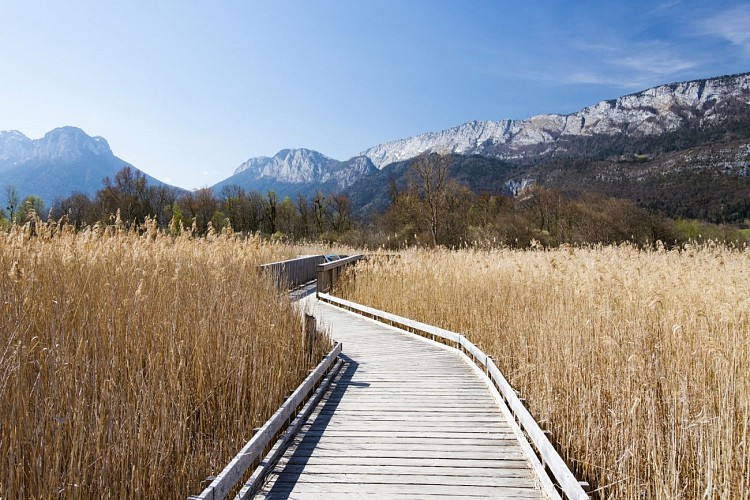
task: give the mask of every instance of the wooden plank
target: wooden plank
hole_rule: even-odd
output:
[[[487,403],[486,395],[479,389],[471,389],[461,393],[455,393],[431,389],[405,388],[395,386],[386,391],[377,386],[370,386],[366,387],[337,389],[331,396],[325,398],[324,401],[335,400],[339,400],[345,396],[346,400],[353,402],[361,401],[365,402],[370,401],[382,401],[384,394],[393,399],[402,396],[407,396],[414,395],[419,396],[418,401],[422,400],[442,403],[446,403],[449,401],[459,403]]]
[[[357,255],[351,256],[346,257],[326,263],[322,263],[318,265],[318,270],[327,271],[354,263],[366,257],[362,254]]]
[[[482,468],[496,470],[510,468],[521,468],[529,472],[529,464],[525,457],[519,458],[502,458],[486,459],[472,458],[468,459],[460,458],[435,458],[413,457],[358,457],[355,465],[351,459],[340,454],[328,456],[296,456],[292,454],[278,463],[281,468],[284,464],[324,464],[344,467],[349,465],[374,466],[412,466],[432,469],[438,467],[455,467]]]
[[[473,452],[476,458],[488,457],[492,458],[496,456],[503,457],[505,453],[516,451],[517,443],[515,439],[500,440],[481,444],[470,442],[455,442],[451,443],[439,442],[430,442],[423,440],[414,440],[410,442],[384,441],[373,442],[355,441],[333,441],[327,439],[322,442],[316,442],[316,440],[303,440],[295,442],[295,450],[301,454],[312,453],[313,450],[324,452],[334,451],[341,453],[346,453],[350,456],[357,456],[374,452],[383,452],[388,453],[392,456],[422,456],[429,458],[428,454],[434,452],[436,456],[450,456],[454,453]],[[428,453],[423,456],[421,452]]]
[[[414,411],[432,411],[436,412],[447,411],[456,411],[470,413],[474,412],[479,413],[485,411],[497,411],[496,406],[482,402],[479,404],[472,404],[471,400],[455,401],[446,401],[446,396],[431,400],[425,397],[412,403]],[[327,406],[323,411],[327,411],[334,408],[343,411],[359,411],[364,412],[372,410],[381,411],[401,411],[403,404],[398,403],[390,400],[376,399],[367,399],[351,400],[347,398],[337,401],[325,400],[321,403]]]
[[[350,419],[376,419],[381,417],[396,418],[402,417],[415,418],[423,416],[427,419],[432,418],[437,418],[442,420],[466,417],[470,419],[480,418],[491,421],[503,420],[504,416],[498,411],[489,407],[485,411],[485,407],[457,407],[453,406],[439,407],[419,405],[409,411],[391,405],[377,404],[372,404],[365,408],[359,408],[355,406],[342,406],[326,408],[317,413],[318,415],[341,416]]]
[[[472,423],[479,422],[486,422],[491,424],[499,420],[501,416],[495,413],[448,411],[439,412],[408,410],[400,410],[392,409],[389,411],[374,412],[370,410],[328,410],[320,412],[316,415],[327,416],[327,423],[334,423],[338,421],[356,422],[360,421],[371,422],[377,422],[398,421],[419,419],[421,423],[432,422],[434,421],[442,424],[447,420],[460,419],[460,421]]]
[[[352,495],[367,494],[379,494],[385,497],[390,497],[395,494],[414,496],[437,495],[452,497],[459,495],[468,495],[477,497],[496,498],[539,498],[541,493],[540,489],[534,488],[507,487],[501,489],[491,486],[466,486],[456,485],[452,486],[442,485],[363,483],[324,483],[299,482],[295,483],[277,483],[269,492],[292,494],[292,493],[344,493]]]
[[[439,493],[425,494],[418,494],[412,493],[402,494],[398,492],[391,493],[386,498],[383,494],[364,492],[360,492],[353,496],[351,493],[340,493],[328,492],[324,493],[314,492],[305,492],[304,495],[299,495],[294,492],[275,492],[271,493],[264,493],[260,498],[271,500],[294,500],[303,498],[306,500],[351,500],[352,498],[363,499],[374,499],[383,500],[384,498],[402,500],[435,500],[439,499],[462,500],[475,500],[478,498],[487,498],[474,495],[464,495],[453,493],[449,495],[444,495]],[[517,497],[515,498],[537,498],[533,496]]]
[[[473,459],[502,460],[506,459],[519,460],[524,460],[526,457],[520,449],[515,450],[495,449],[485,450],[476,448],[457,450],[439,450],[435,449],[415,451],[407,447],[382,449],[358,449],[354,448],[347,452],[347,456],[353,464],[360,458],[413,458],[436,459]],[[312,449],[295,449],[294,454],[300,457],[329,457],[341,455],[341,449],[328,449],[322,445]]]
[[[305,483],[309,484],[318,483],[372,484],[395,485],[464,486],[476,486],[500,488],[505,487],[527,488],[535,489],[536,483],[528,474],[524,477],[505,477],[488,475],[486,469],[484,475],[462,475],[426,474],[423,469],[421,474],[375,474],[370,470],[357,473],[343,473],[339,472],[313,473],[305,472]],[[282,484],[286,482],[297,482],[291,473],[280,477],[276,484]]]
[[[432,422],[422,422],[414,420],[402,420],[398,428],[402,430],[418,430],[423,429],[428,430],[442,429],[453,432],[458,431],[476,429],[477,425],[475,423],[458,420],[446,422],[440,422],[436,421]],[[335,422],[336,429],[345,429],[349,430],[356,429],[384,430],[393,429],[395,424],[389,422],[379,422],[375,420],[354,422],[346,421]],[[329,422],[325,419],[319,419],[312,422],[312,428],[324,429],[328,427]]]
[[[348,430],[329,428],[317,430],[313,429],[308,426],[300,431],[306,436],[320,436],[324,435],[329,439],[354,439],[367,438],[387,440],[392,439],[412,439],[441,441],[446,439],[488,441],[510,438],[515,439],[515,435],[509,428],[492,431],[483,431],[471,430],[462,432],[439,429],[435,430],[420,430],[406,431],[397,429],[377,430],[370,429],[356,430]]]
[[[332,262],[319,264],[317,268],[317,292],[327,292],[332,289],[344,267],[351,265],[364,258],[364,255],[356,255],[354,256],[346,257]]]
[[[398,423],[399,430],[418,431],[422,430],[437,431],[442,430],[452,432],[464,432],[478,428],[475,424],[460,422],[452,422],[449,424],[441,424],[437,422],[429,422],[425,423],[415,422],[403,421]],[[337,429],[345,430],[349,431],[356,430],[364,431],[368,430],[381,431],[386,431],[394,428],[395,423],[355,423],[351,424],[343,423],[335,423]],[[321,430],[329,428],[326,423],[316,423],[311,428],[315,430]]]
[[[473,438],[458,438],[454,437],[444,438],[432,438],[428,440],[423,437],[391,437],[383,435],[354,437],[348,436],[338,437],[327,435],[325,442],[327,446],[369,446],[377,444],[382,446],[397,445],[427,446],[442,447],[456,445],[476,447],[492,447],[508,445],[513,445],[516,441],[516,436],[510,433],[500,438],[477,437]],[[311,441],[320,437],[320,435],[306,434],[304,437],[296,436],[294,443],[299,447],[304,447],[306,439]],[[309,446],[316,446],[318,442],[311,442]]]
[[[283,473],[296,474],[326,474],[335,473],[381,475],[412,476],[424,476],[427,468],[422,466],[404,465],[395,465],[309,464],[287,464],[283,466]],[[428,467],[429,474],[433,476],[488,477],[524,478],[528,479],[533,478],[525,462],[515,462],[516,468],[504,467],[500,469],[493,467]]]

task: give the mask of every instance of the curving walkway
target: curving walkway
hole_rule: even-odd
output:
[[[347,363],[324,398],[273,471],[259,494],[259,498],[437,498],[545,498],[531,466],[519,444],[515,433],[482,378],[458,353],[421,338],[318,301],[311,294],[300,301],[343,345],[343,358]]]

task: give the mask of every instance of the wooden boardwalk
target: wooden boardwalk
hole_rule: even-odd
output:
[[[482,379],[457,353],[420,338],[317,301],[313,295],[301,301],[343,345],[343,357],[347,364],[268,478],[258,498],[438,498],[545,498],[531,465],[519,444],[515,433]]]

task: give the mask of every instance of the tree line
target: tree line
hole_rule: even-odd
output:
[[[39,197],[28,197],[22,201],[6,192],[8,203],[5,212],[0,211],[0,227],[11,222],[22,224],[32,210],[41,217],[64,218],[78,229],[97,224],[118,224],[137,229],[148,219],[154,220],[159,227],[176,231],[189,228],[197,235],[228,229],[236,233],[294,240],[334,242],[360,247],[397,249],[406,246],[503,246],[519,247],[593,243],[613,244],[627,242],[647,247],[661,241],[670,246],[701,238],[746,243],[748,237],[735,228],[696,221],[674,220],[641,207],[634,202],[594,193],[572,194],[534,184],[513,197],[491,192],[475,192],[449,177],[450,156],[422,155],[412,161],[405,181],[392,178],[389,183],[389,207],[382,213],[355,216],[351,201],[345,194],[319,192],[309,198],[302,195],[280,199],[273,190],[264,194],[228,185],[216,193],[210,187],[187,192],[164,186],[149,186],[143,173],[125,166],[113,179],[105,178],[101,189],[92,198],[79,192],[55,201],[46,215]]]
[[[390,205],[387,211],[373,219],[369,230],[359,235],[361,240],[369,236],[368,244],[393,248],[414,245],[457,247],[464,246],[506,246],[524,248],[535,245],[554,246],[565,244],[616,244],[627,242],[643,247],[655,245],[658,240],[668,246],[699,240],[732,242],[738,245],[750,243],[747,235],[735,227],[694,220],[673,219],[638,205],[632,200],[617,198],[594,192],[573,193],[533,184],[513,197],[491,192],[475,192],[449,177],[451,157],[432,154],[418,157],[412,163],[404,183],[392,178],[389,185]]]
[[[141,226],[147,219],[153,219],[162,229],[190,227],[195,234],[204,234],[211,228],[218,231],[230,226],[233,231],[243,233],[257,233],[293,239],[316,239],[320,237],[335,237],[351,228],[350,204],[347,196],[334,193],[326,195],[320,192],[309,199],[301,195],[293,200],[289,197],[280,198],[272,190],[264,194],[245,190],[239,186],[226,186],[216,194],[210,187],[191,191],[182,191],[171,187],[149,185],[145,175],[126,165],[112,178],[103,179],[103,187],[92,197],[80,192],[55,201],[46,213],[42,201],[33,195],[20,202],[13,186],[6,190],[6,209],[0,212],[0,224],[25,224],[31,209],[43,220],[50,216],[56,219],[65,218],[68,223],[79,229],[97,224],[111,224],[116,222],[128,228]]]

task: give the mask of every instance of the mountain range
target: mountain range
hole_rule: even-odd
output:
[[[125,166],[135,167],[114,155],[107,141],[101,137],[91,137],[79,128],[67,126],[52,130],[39,139],[33,140],[18,131],[0,131],[0,193],[4,193],[6,186],[15,186],[21,198],[34,193],[48,204],[52,203],[55,199],[68,196],[74,192],[80,192],[91,196],[102,188],[102,182],[105,177],[114,178],[115,174]],[[160,181],[145,174],[149,185],[165,185]]]
[[[456,160],[451,168],[451,175],[474,190],[492,190],[513,196],[522,188],[543,179],[552,187],[571,188],[571,182],[579,182],[578,191],[594,184],[594,180],[570,170],[552,175],[564,158],[576,158],[579,167],[597,161],[599,179],[608,177],[607,169],[623,170],[624,166],[636,164],[625,160],[637,157],[639,167],[646,160],[660,167],[656,169],[666,175],[676,170],[704,168],[691,160],[681,162],[680,155],[672,154],[670,162],[660,164],[659,155],[720,142],[729,144],[728,149],[737,152],[724,154],[740,167],[729,169],[732,175],[740,175],[746,163],[744,144],[731,141],[750,137],[750,73],[663,85],[595,104],[569,115],[549,114],[534,116],[524,120],[473,121],[442,131],[426,133],[377,145],[344,162],[307,149],[283,150],[273,157],[252,158],[238,167],[233,176],[219,183],[217,187],[234,184],[263,192],[272,188],[280,195],[311,195],[317,190],[324,192],[346,192],[354,201],[353,206],[361,211],[382,209],[386,203],[388,179],[403,179],[410,160],[421,154],[433,153],[454,155]],[[618,190],[599,182],[601,188],[616,196]]]
[[[705,128],[723,120],[739,107],[747,108],[750,103],[750,72],[745,74],[659,86],[612,100],[603,101],[569,115],[549,114],[534,116],[524,120],[472,121],[444,131],[427,133],[378,145],[363,152],[378,168],[425,153],[476,155],[515,160],[571,151],[571,140],[601,136],[637,138],[661,135],[694,124]]]
[[[357,156],[345,161],[338,161],[315,151],[304,149],[285,149],[270,157],[258,157],[249,159],[237,168],[232,176],[213,186],[214,191],[219,193],[224,186],[238,185],[249,190],[254,190],[263,193],[272,190],[281,196],[294,196],[300,194],[306,197],[312,196],[318,191],[326,193],[343,191],[358,180],[373,174],[378,170],[369,158],[363,155]]]
[[[723,183],[733,187],[718,189],[736,205],[749,204],[750,191],[746,191],[750,156],[750,72],[741,74],[663,85],[595,104],[569,115],[545,114],[521,120],[473,121],[442,131],[430,132],[374,146],[343,162],[309,149],[284,149],[272,157],[253,157],[237,167],[233,175],[212,187],[217,195],[224,187],[233,185],[262,192],[274,190],[280,196],[311,196],[317,192],[346,192],[360,212],[382,209],[386,203],[388,179],[405,182],[410,160],[423,153],[453,154],[450,176],[475,191],[488,190],[513,195],[528,184],[539,183],[571,191],[596,190],[613,195],[630,197],[643,204],[658,206],[658,196],[672,195],[670,188],[678,191],[677,197],[687,196],[684,179],[702,179],[710,185]],[[101,179],[114,173],[128,163],[115,157],[103,137],[89,137],[79,129],[63,126],[34,141],[15,131],[0,133],[0,186],[14,183],[21,193],[36,193],[47,201],[77,190],[90,194],[101,187]],[[162,184],[149,176],[149,183]]]

